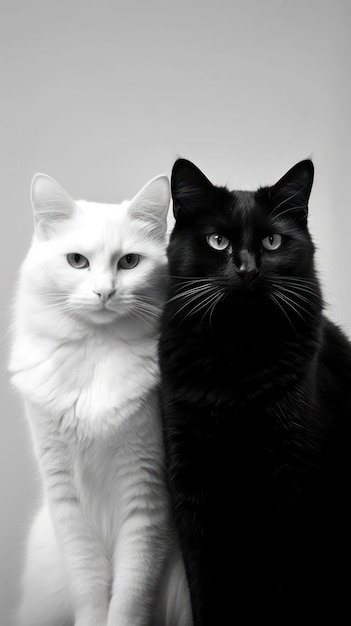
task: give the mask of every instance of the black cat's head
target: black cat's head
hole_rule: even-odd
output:
[[[296,316],[303,317],[312,305],[316,306],[319,293],[313,262],[314,248],[307,226],[308,203],[313,181],[314,169],[311,160],[301,161],[289,170],[277,183],[270,187],[262,187],[255,191],[230,191],[225,187],[215,187],[194,164],[184,159],[179,159],[174,164],[171,181],[174,212],[176,221],[168,249],[170,273],[174,281],[173,302],[187,316],[198,315],[211,317],[216,309],[229,301],[241,307],[250,308],[265,301],[272,304],[289,318]]]

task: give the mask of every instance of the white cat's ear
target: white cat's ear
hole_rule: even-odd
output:
[[[136,219],[144,224],[150,235],[154,235],[161,238],[165,235],[167,227],[167,214],[169,209],[170,199],[170,186],[168,177],[165,175],[161,175],[154,178],[145,185],[133,199],[129,206],[129,213],[132,218]]]
[[[70,218],[75,210],[76,205],[74,201],[71,197],[56,180],[42,173],[39,173],[34,176],[31,186],[31,200],[33,209],[36,232],[43,238],[48,238],[55,228],[59,223]]]

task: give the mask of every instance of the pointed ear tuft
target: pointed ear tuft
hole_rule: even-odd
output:
[[[298,216],[302,219],[307,219],[308,211],[308,203],[313,183],[314,175],[314,167],[311,160],[307,159],[298,163],[289,170],[270,190],[270,198],[272,206],[272,213],[277,216],[290,212]]]
[[[214,192],[214,187],[198,167],[191,162],[185,159],[178,159],[174,164],[172,171],[171,184],[173,203],[173,207],[174,215],[177,219],[178,215],[185,214],[202,207],[210,200]]]
[[[169,180],[166,175],[159,175],[148,182],[138,193],[132,200],[128,210],[131,217],[143,223],[149,234],[158,238],[164,238],[167,227],[167,214],[169,209],[170,199],[170,189]]]
[[[31,200],[33,209],[36,232],[43,238],[48,238],[59,222],[69,219],[75,210],[76,205],[74,201],[71,197],[56,180],[42,173],[39,173],[34,176],[31,186]]]

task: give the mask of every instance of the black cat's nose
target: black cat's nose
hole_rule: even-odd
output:
[[[250,282],[256,278],[257,278],[260,273],[260,271],[256,266],[254,267],[249,268],[244,266],[242,266],[237,270],[236,271],[242,282]]]
[[[259,268],[257,266],[255,255],[247,249],[242,249],[239,254],[237,258],[235,259],[236,263],[236,272],[240,278],[242,282],[248,283],[252,281],[257,278],[260,272]]]

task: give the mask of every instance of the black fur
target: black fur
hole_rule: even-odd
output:
[[[313,260],[314,248],[307,226],[308,202],[313,180],[313,164],[308,160],[298,163],[274,186],[261,188],[254,192],[235,191],[213,186],[194,164],[182,159],[175,162],[172,174],[172,192],[176,222],[168,249],[170,280],[168,299],[163,316],[160,349],[164,437],[166,446],[168,479],[190,586],[195,625],[291,625],[338,624],[350,621],[350,534],[351,530],[350,497],[351,348],[344,334],[324,316],[322,298]],[[212,249],[207,238],[215,232],[231,242],[225,250]],[[282,236],[281,248],[267,251],[261,242],[274,233]]]

